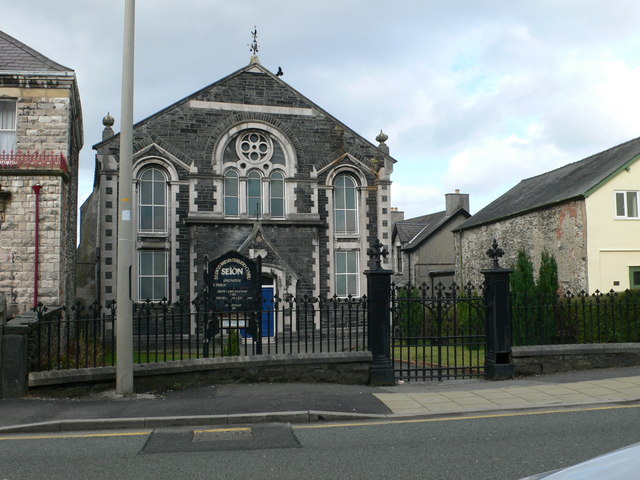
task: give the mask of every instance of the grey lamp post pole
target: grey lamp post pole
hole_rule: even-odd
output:
[[[133,143],[133,101],[135,0],[125,0],[122,88],[120,149],[119,169],[117,275],[117,289],[116,293],[117,309],[116,336],[117,359],[116,370],[116,392],[121,395],[129,395],[133,393],[133,346],[132,323],[132,305],[130,295],[131,269],[133,253],[132,202],[132,165]]]

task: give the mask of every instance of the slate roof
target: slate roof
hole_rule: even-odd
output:
[[[43,72],[73,72],[73,70],[58,63],[50,59],[0,30],[0,72],[7,72],[28,73]]]
[[[445,211],[438,212],[397,222],[395,225],[394,230],[402,244],[402,250],[410,250],[419,246],[422,242],[433,234],[448,221],[461,212],[467,216],[469,216],[468,212],[462,208],[457,210],[451,215],[447,216]]]
[[[510,190],[485,207],[459,226],[456,230],[462,230],[520,215],[554,205],[578,199],[585,198],[604,181],[634,160],[640,155],[640,138],[636,138],[599,153],[549,172],[523,180]]]

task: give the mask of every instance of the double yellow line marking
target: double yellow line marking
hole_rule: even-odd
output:
[[[395,419],[376,421],[363,421],[346,423],[312,424],[301,425],[297,424],[292,425],[292,429],[318,429],[375,426],[379,425],[410,424],[468,420],[499,418],[566,413],[612,410],[623,409],[640,408],[640,404],[634,405],[623,405],[547,410],[528,412],[517,412],[497,414],[454,416],[435,418],[405,419],[407,420]],[[76,438],[98,438],[142,436],[151,434],[153,430],[144,430],[146,431],[102,433],[51,434],[20,435],[0,436],[0,441],[17,440],[71,439]],[[239,431],[250,431],[251,427],[237,427],[233,428],[200,429],[192,431],[196,433],[226,432]]]

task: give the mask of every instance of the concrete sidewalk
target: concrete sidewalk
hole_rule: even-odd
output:
[[[408,382],[389,387],[372,387],[356,385],[316,384],[248,384],[216,385],[161,393],[137,394],[130,397],[119,397],[110,391],[74,398],[57,398],[29,397],[21,399],[0,401],[0,433],[34,432],[120,428],[149,428],[184,425],[217,425],[265,422],[298,422],[439,416],[444,415],[510,411],[519,409],[560,408],[628,402],[640,402],[640,367],[612,368],[521,378],[499,382],[478,379],[435,382]]]

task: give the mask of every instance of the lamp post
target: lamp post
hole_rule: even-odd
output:
[[[123,58],[121,114],[120,155],[119,161],[118,220],[117,275],[117,289],[116,293],[117,309],[116,336],[117,359],[116,370],[116,392],[121,395],[129,395],[133,393],[133,355],[132,302],[130,296],[131,269],[133,253],[133,231],[131,218],[132,202],[133,112],[134,45],[135,15],[135,0],[125,0],[124,35]]]

